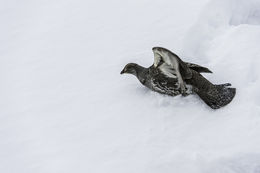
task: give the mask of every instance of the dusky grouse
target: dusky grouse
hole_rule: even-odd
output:
[[[229,83],[218,85],[214,85],[200,74],[203,72],[208,73],[212,73],[209,69],[196,64],[184,62],[175,54],[169,50],[161,47],[155,47],[151,50],[153,50],[154,56],[154,64],[148,68],[143,67],[135,63],[131,63],[127,64],[121,72],[121,74],[126,73],[135,75],[142,84],[152,90],[162,94],[166,94],[171,96],[175,96],[181,94],[185,96],[190,94],[195,93],[209,106],[213,109],[217,109],[226,105],[231,102],[234,97],[236,92],[236,88],[229,88],[230,84]]]

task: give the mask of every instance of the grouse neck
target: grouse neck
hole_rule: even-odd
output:
[[[139,65],[136,65],[135,69],[136,73],[136,77],[140,76],[141,74],[142,76],[143,71],[147,68],[145,68]]]
[[[147,74],[148,68],[147,68],[137,65],[136,68],[136,76],[141,83],[144,84],[147,78]]]

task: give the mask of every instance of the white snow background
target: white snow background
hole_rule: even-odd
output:
[[[0,0],[0,173],[176,173],[260,173],[260,0],[133,0],[129,1],[117,0]],[[185,61],[196,63],[210,68],[214,73],[205,75],[212,82],[218,84],[229,82],[237,89],[236,97],[229,105],[218,110],[212,110],[196,96],[180,97],[169,97],[152,92],[141,85],[133,75],[119,75],[125,64],[132,62],[148,67],[153,63],[152,46],[166,47],[176,53]]]

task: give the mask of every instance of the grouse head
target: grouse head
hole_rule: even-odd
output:
[[[139,65],[138,64],[132,63],[128,63],[121,72],[120,74],[122,74],[127,73],[132,74],[136,76],[137,75],[137,71],[139,68],[138,69]]]

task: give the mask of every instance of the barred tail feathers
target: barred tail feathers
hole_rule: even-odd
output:
[[[217,109],[222,107],[228,104],[232,101],[235,96],[236,92],[236,88],[229,88],[230,84],[223,84],[221,85],[213,85],[215,86],[213,90],[208,92],[198,91],[197,93],[202,100],[209,106],[213,109]]]

